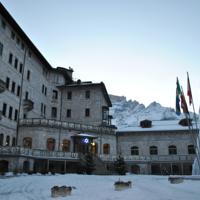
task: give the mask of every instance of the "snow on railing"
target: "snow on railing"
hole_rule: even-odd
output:
[[[69,152],[55,151],[42,150],[36,149],[31,149],[20,147],[10,147],[0,146],[0,155],[5,155],[20,156],[24,156],[38,158],[53,158],[70,159],[79,159],[79,157],[78,153]]]
[[[19,124],[21,126],[41,126],[56,127],[69,129],[76,130],[92,132],[107,133],[113,134],[115,133],[115,129],[112,128],[114,127],[107,127],[99,126],[87,125],[78,123],[70,122],[61,121],[50,119],[30,118],[32,119],[20,119]]]
[[[168,161],[172,162],[184,161],[193,161],[195,159],[195,155],[162,155],[144,156],[135,156],[132,155],[128,156],[123,156],[123,157],[126,162],[130,161],[134,161],[149,162],[147,161],[152,162],[157,161],[163,162]],[[116,155],[109,155],[101,154],[99,157],[104,161],[114,161],[116,160],[118,156]]]

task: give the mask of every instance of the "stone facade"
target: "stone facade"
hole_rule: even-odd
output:
[[[183,127],[177,123],[179,121],[173,121],[173,125],[173,129],[171,129],[170,124],[172,121],[163,121],[159,122],[153,122],[155,127],[145,128],[136,127],[131,130],[124,130],[117,132],[118,149],[118,153],[125,157],[126,157],[128,168],[129,171],[135,173],[143,173],[147,174],[151,173],[156,174],[168,174],[175,173],[172,167],[176,168],[176,173],[183,174],[190,174],[192,166],[195,156],[195,150],[197,134],[196,130],[190,131],[189,132],[188,127]],[[160,127],[160,129],[157,128]]]

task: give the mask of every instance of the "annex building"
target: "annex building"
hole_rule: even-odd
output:
[[[160,124],[156,130],[154,122],[151,127],[144,127],[140,126],[130,129],[116,131],[116,127],[112,125],[111,121],[112,117],[109,113],[109,109],[112,105],[107,91],[103,82],[99,83],[86,82],[79,80],[74,82],[73,75],[73,69],[61,67],[53,68],[12,17],[0,2],[0,172],[8,171],[25,172],[79,172],[82,162],[84,162],[83,155],[89,152],[93,153],[96,166],[95,173],[99,174],[104,173],[111,173],[113,170],[113,164],[119,154],[123,155],[129,171],[134,173],[155,174],[190,174],[193,161],[195,157],[195,143],[196,131],[189,132],[187,126],[182,126],[177,123],[175,127],[167,126],[164,128]]]

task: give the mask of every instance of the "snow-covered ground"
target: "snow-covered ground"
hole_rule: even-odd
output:
[[[51,199],[50,189],[55,185],[62,186],[62,185],[73,186],[77,187],[72,192],[72,196],[63,197],[55,198],[59,200],[63,199],[76,200],[143,200],[200,200],[200,181],[184,180],[184,182],[179,184],[170,184],[168,181],[168,177],[160,176],[135,175],[117,176],[106,176],[84,175],[68,174],[66,175],[31,175],[14,177],[6,178],[0,178],[0,200],[47,200]],[[113,186],[114,182],[120,180],[118,179],[125,181],[132,181],[133,185],[132,188],[121,191],[115,191]]]

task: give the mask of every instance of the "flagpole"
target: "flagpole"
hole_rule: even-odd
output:
[[[200,161],[199,146],[200,143],[199,138],[199,131],[197,123],[196,113],[195,110],[194,103],[192,95],[190,82],[189,78],[189,74],[187,71],[187,78],[188,84],[187,82],[190,92],[190,96],[193,109],[194,114],[194,118],[196,127],[197,134],[196,145],[196,153],[199,169],[200,172]]]

